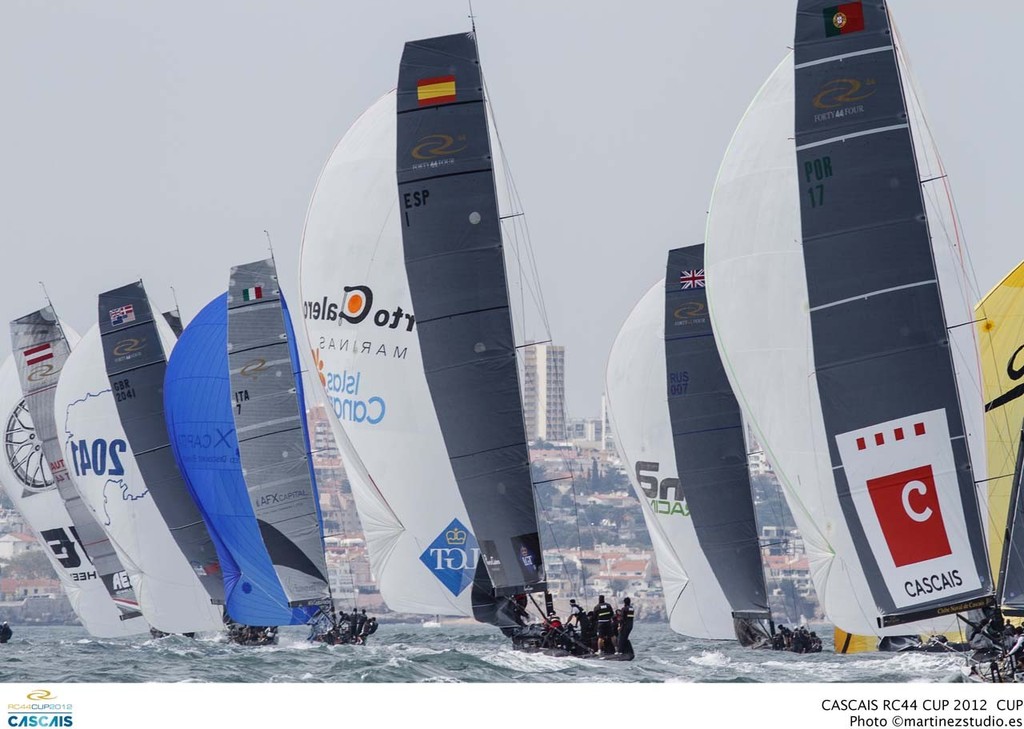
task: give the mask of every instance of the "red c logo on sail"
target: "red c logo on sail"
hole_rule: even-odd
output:
[[[887,545],[896,566],[900,567],[946,556],[952,553],[942,515],[932,465],[927,465],[867,480],[868,490]]]

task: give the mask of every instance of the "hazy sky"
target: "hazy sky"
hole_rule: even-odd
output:
[[[173,285],[186,320],[226,287],[229,266],[267,256],[264,228],[271,232],[286,294],[297,300],[297,261],[303,220],[318,173],[338,139],[365,108],[395,84],[404,41],[468,30],[466,0],[228,2],[183,0],[160,4],[133,0],[5,0],[0,7],[0,241],[0,323],[44,305],[38,281],[44,281],[60,314],[82,332],[96,320],[96,293],[141,278],[157,303],[168,307]],[[505,149],[529,222],[555,342],[566,345],[568,405],[573,416],[597,415],[608,351],[621,323],[646,289],[662,275],[668,248],[701,242],[715,173],[734,127],[757,89],[792,43],[793,0],[636,2],[475,0],[481,57]],[[1018,4],[1005,1],[891,0],[952,184],[982,292],[1024,257],[1014,216],[1024,209],[1017,176],[1022,160]],[[0,354],[10,352],[9,339],[2,336]]]

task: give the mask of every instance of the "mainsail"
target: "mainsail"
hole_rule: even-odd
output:
[[[136,383],[126,387],[112,386],[106,373],[99,328],[96,324],[72,351],[62,372],[55,395],[55,409],[63,454],[79,492],[103,527],[129,574],[145,619],[156,629],[170,633],[220,629],[222,623],[220,609],[211,604],[209,596],[172,536],[141,473],[118,413],[116,398],[138,399],[143,395]],[[142,351],[159,342],[139,336],[130,346]],[[161,321],[157,333],[173,342],[173,335]],[[124,352],[130,347],[126,344],[120,351]]]
[[[794,97],[792,65],[785,61],[759,93],[736,132],[719,174],[708,223],[707,244],[710,311],[730,380],[780,478],[806,544],[814,583],[827,617],[846,632],[865,634],[907,633],[912,626],[885,628],[989,604],[992,590],[973,482],[984,466],[971,470],[970,450],[980,433],[971,402],[976,393],[976,359],[946,329],[944,309],[953,324],[971,321],[957,300],[953,261],[960,253],[929,239],[922,189],[897,58],[884,8],[853,3],[859,14],[839,17],[822,2],[799,3]],[[921,630],[947,630],[950,618],[920,626]],[[750,292],[755,290],[767,306],[752,305]],[[794,166],[794,98],[798,165]],[[909,119],[921,118],[912,104]]]
[[[671,420],[677,473],[701,547],[732,608],[734,618],[740,621],[767,621],[770,616],[748,465],[743,420],[719,355],[708,315],[703,244],[669,251],[665,284],[664,333],[668,407]],[[748,638],[748,630],[742,628],[741,640]]]
[[[281,625],[306,623],[310,615],[310,609],[290,607],[262,538],[243,474],[237,436],[228,363],[228,296],[224,294],[216,298],[200,311],[183,332],[168,361],[164,395],[167,423],[176,460],[214,541],[224,579],[226,612],[235,621],[249,625]]]
[[[465,33],[407,43],[402,57],[397,94],[397,170],[404,254],[424,371],[453,472],[474,527],[482,559],[496,595],[509,595],[544,589],[544,577],[505,268],[500,223],[482,81],[475,36]]]
[[[120,420],[128,437],[128,443],[154,501],[180,549],[214,602],[223,603],[224,587],[215,548],[200,514],[175,463],[164,415],[163,386],[166,369],[166,353],[172,350],[175,339],[163,317],[155,317],[144,288],[141,281],[99,294],[98,316],[107,376],[114,395]],[[170,336],[166,343],[161,341],[161,329]]]
[[[95,567],[100,579],[122,614],[124,620],[141,617],[130,579],[103,530],[77,492],[61,452],[54,410],[54,396],[59,376],[70,354],[70,343],[52,308],[48,306],[11,322],[12,345],[24,400],[23,406],[34,426],[36,444],[74,526],[75,535]],[[143,620],[137,620],[135,631],[140,632],[148,629]]]
[[[732,608],[698,540],[684,486],[679,479],[668,400],[670,389],[666,364],[666,290],[664,281],[659,281],[645,294],[620,329],[609,356],[606,377],[608,412],[619,452],[627,467],[633,487],[639,499],[654,549],[671,627],[677,632],[693,637],[725,640],[735,637]],[[697,308],[685,310],[699,314]]]
[[[57,489],[37,440],[31,416],[25,406],[14,358],[22,354],[16,351],[0,368],[0,416],[4,425],[4,449],[0,463],[0,483],[15,507],[34,531],[68,598],[73,609],[90,635],[104,638],[124,636],[148,630],[148,626],[141,617],[124,619],[125,611],[114,602],[84,547],[83,541]]]
[[[298,355],[288,309],[278,286],[276,268],[272,259],[233,267],[227,297],[228,319],[227,346],[234,417],[242,468],[260,532],[290,606],[322,604],[330,598],[317,489],[311,459]]]

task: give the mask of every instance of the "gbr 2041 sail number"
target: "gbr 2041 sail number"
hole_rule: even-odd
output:
[[[90,442],[84,439],[70,442],[73,465],[76,475],[85,476],[91,472],[99,476],[121,476],[125,473],[121,458],[128,448],[123,439],[116,439],[109,441],[102,439],[96,439]]]

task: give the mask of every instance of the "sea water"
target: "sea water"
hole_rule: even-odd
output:
[[[923,682],[961,682],[963,659],[955,654],[913,653],[867,653],[839,656],[832,651],[831,629],[820,630],[826,647],[822,653],[805,655],[743,648],[734,642],[697,640],[674,634],[666,624],[638,623],[630,637],[637,655],[630,663],[517,652],[497,630],[484,625],[449,625],[389,624],[385,620],[366,646],[332,646],[308,642],[306,627],[282,627],[277,646],[251,647],[228,644],[221,635],[200,635],[196,640],[178,636],[156,639],[143,636],[121,639],[95,639],[79,627],[16,627],[13,640],[0,648],[0,681],[7,683],[60,682],[201,682],[312,683],[316,682],[383,683],[441,683],[732,682],[736,683]]]

